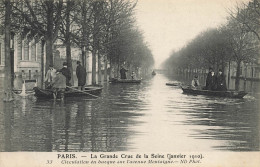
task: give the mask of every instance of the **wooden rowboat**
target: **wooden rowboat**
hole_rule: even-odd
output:
[[[110,81],[110,83],[125,83],[140,84],[141,82],[140,78],[139,80],[137,79],[120,79],[112,78]]]
[[[205,90],[197,89],[193,89],[189,87],[182,87],[183,93],[187,94],[200,95],[214,96],[219,97],[237,98],[243,98],[247,93],[243,91],[228,90],[226,91],[217,91]]]
[[[67,88],[64,94],[65,98],[68,97],[96,97],[101,93],[103,88],[101,87],[91,86],[87,86],[84,91],[78,90],[77,87],[75,87]],[[50,89],[42,89],[38,87],[34,87],[33,89],[35,93],[34,96],[36,96],[38,98],[45,98],[52,99],[53,97],[53,91]]]
[[[167,86],[181,86],[181,83],[166,83]]]

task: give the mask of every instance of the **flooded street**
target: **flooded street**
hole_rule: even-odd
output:
[[[72,98],[67,98],[64,102],[51,100],[38,100],[32,95],[23,98],[16,96],[14,102],[10,105],[0,100],[0,122],[0,151],[37,151],[41,152],[58,151],[77,151],[96,152],[139,151],[143,152],[150,151],[216,151],[220,150],[229,151],[259,151],[260,131],[259,94],[245,96],[244,99],[237,99],[187,95],[182,93],[182,91],[179,87],[167,86],[164,83],[175,80],[162,74],[158,74],[152,78],[144,79],[141,84],[106,84],[100,97],[96,99]],[[4,92],[0,92],[2,97]]]

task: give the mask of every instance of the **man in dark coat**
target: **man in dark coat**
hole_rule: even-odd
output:
[[[85,68],[81,65],[80,61],[77,61],[77,65],[78,65],[76,69],[76,75],[78,79],[78,89],[80,90],[84,90],[84,88],[86,81],[86,72]]]
[[[126,72],[129,70],[126,70],[123,66],[120,70],[120,75],[121,79],[126,79]]]
[[[206,85],[205,89],[208,90],[212,90],[216,89],[216,77],[214,73],[212,68],[209,68],[209,72],[206,79]]]
[[[58,71],[61,72],[66,78],[66,84],[67,86],[71,86],[70,82],[71,78],[71,73],[69,69],[67,67],[67,62],[64,62],[63,64],[63,68]]]
[[[227,90],[226,85],[226,80],[224,75],[221,69],[219,69],[219,73],[218,73],[216,81],[217,89],[219,91],[226,91]]]

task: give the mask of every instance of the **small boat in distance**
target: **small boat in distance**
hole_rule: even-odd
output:
[[[141,79],[121,79],[113,78],[108,82],[113,83],[125,83],[140,84],[141,83]]]
[[[181,86],[181,83],[174,82],[172,83],[166,83],[167,86]]]
[[[154,70],[152,73],[153,76],[157,74],[156,73]]]
[[[66,88],[66,90],[64,94],[65,98],[68,97],[92,97],[90,98],[96,97],[101,93],[103,88],[100,86],[86,86],[84,91],[78,90],[78,88],[76,87]],[[42,89],[38,87],[34,87],[33,89],[35,93],[34,96],[36,96],[38,98],[49,99],[53,99],[53,91],[50,89]]]
[[[214,96],[219,97],[237,98],[243,98],[247,93],[243,91],[228,90],[226,91],[213,91],[209,90],[195,89],[191,89],[193,88],[186,86],[188,87],[182,87],[183,93],[187,94],[200,95]]]

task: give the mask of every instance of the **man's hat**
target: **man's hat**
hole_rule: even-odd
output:
[[[80,64],[82,62],[78,61],[77,60],[77,64]]]
[[[63,66],[67,66],[67,62],[63,62]]]

